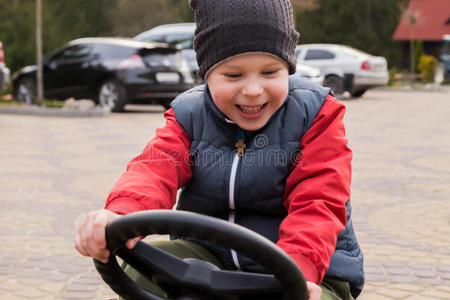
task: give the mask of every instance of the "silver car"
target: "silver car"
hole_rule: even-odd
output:
[[[2,43],[0,40],[0,91],[6,89],[9,84],[10,76],[10,71],[6,66],[4,60],[4,52]]]
[[[374,56],[356,49],[347,46],[335,44],[303,44],[296,47],[296,56],[299,63],[315,67],[320,69],[324,77],[323,85],[331,88],[337,96],[347,91],[354,97],[360,97],[369,89],[387,84],[389,77],[387,67],[387,62],[384,57]]]

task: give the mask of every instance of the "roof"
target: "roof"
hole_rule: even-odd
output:
[[[132,39],[128,38],[106,37],[88,37],[86,38],[81,38],[70,41],[68,44],[71,45],[83,43],[99,43],[108,44],[121,45],[130,47],[141,48],[174,48],[166,43],[152,42],[147,42],[139,41]]]
[[[410,40],[413,33],[413,38],[425,41],[443,41],[443,34],[450,34],[450,0],[410,0],[407,10],[405,10],[393,36],[393,40]],[[409,23],[411,16],[415,17],[416,23],[412,29]]]

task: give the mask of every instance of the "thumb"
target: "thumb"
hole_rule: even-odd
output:
[[[140,239],[139,237],[135,237],[137,238],[129,239],[126,243],[126,247],[131,250],[132,249],[134,248],[137,243]]]

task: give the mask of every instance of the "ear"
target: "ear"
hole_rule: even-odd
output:
[[[189,5],[194,11],[195,9],[197,4],[197,0],[189,0]]]

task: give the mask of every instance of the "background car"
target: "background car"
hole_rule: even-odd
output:
[[[170,24],[160,25],[143,32],[134,37],[135,40],[150,42],[150,41],[167,43],[171,45],[175,45],[181,48],[181,50],[190,67],[194,77],[198,83],[202,83],[202,79],[196,75],[199,68],[197,63],[195,51],[193,49],[193,40],[196,26],[195,23],[176,23],[174,24]]]
[[[140,42],[132,39],[110,38],[83,38],[69,42],[44,61],[43,67],[44,87],[44,97],[52,99],[66,99],[70,97],[92,99],[102,106],[107,107],[114,111],[122,111],[127,103],[147,103],[160,104],[168,108],[172,99],[182,92],[194,86],[194,82],[188,66],[179,49],[168,44]],[[13,91],[16,99],[23,102],[31,103],[36,95],[36,66],[29,66],[20,70],[13,75]]]
[[[162,42],[177,46],[181,48],[182,52],[190,67],[197,83],[202,83],[203,81],[197,74],[199,67],[197,63],[195,51],[193,49],[193,42],[196,25],[195,23],[177,23],[171,24],[160,25],[143,32],[134,37],[134,39],[142,41],[149,41]],[[323,77],[320,73],[319,69],[303,64],[298,64],[296,75],[319,84],[323,83]]]
[[[387,67],[387,62],[384,57],[374,56],[356,49],[347,46],[334,44],[305,44],[297,46],[296,50],[297,62],[319,68],[324,76],[324,81],[323,85],[332,88],[335,94],[339,95],[346,91],[350,92],[353,97],[361,97],[368,89],[387,84],[389,78]]]
[[[4,58],[4,54],[3,45],[1,41],[0,42],[0,91],[1,91],[7,88],[9,84],[9,82],[10,70],[6,67]]]
[[[296,67],[296,71],[295,75],[308,80],[315,83],[319,85],[323,85],[324,77],[320,70],[320,69],[303,64],[299,63],[297,63]]]

